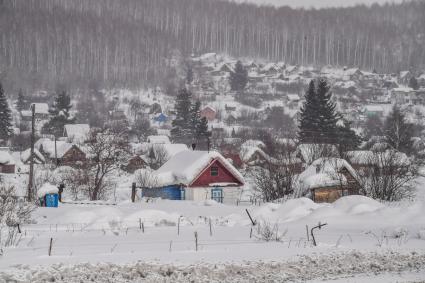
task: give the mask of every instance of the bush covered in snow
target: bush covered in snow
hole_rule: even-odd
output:
[[[13,245],[17,237],[18,229],[19,231],[18,225],[28,222],[30,220],[31,214],[35,207],[34,205],[20,201],[17,198],[13,187],[8,187],[0,186],[0,247],[5,246]]]

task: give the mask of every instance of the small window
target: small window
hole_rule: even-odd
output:
[[[211,176],[218,176],[219,174],[219,170],[217,166],[212,166],[210,170],[211,170],[210,173],[211,171]]]

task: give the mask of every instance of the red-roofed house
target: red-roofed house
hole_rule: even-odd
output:
[[[200,113],[201,117],[205,117],[208,121],[212,121],[216,119],[216,114],[217,116],[216,110],[210,106],[207,106],[203,108]]]

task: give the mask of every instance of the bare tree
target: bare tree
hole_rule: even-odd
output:
[[[358,174],[360,182],[362,195],[363,194],[372,198],[387,201],[394,201],[413,196],[413,181],[418,177],[418,164],[409,160],[405,154],[392,150],[388,150],[384,152],[373,152],[367,159],[368,166],[366,166],[358,170]]]
[[[299,173],[301,168],[299,168],[300,164],[299,160],[295,157],[290,145],[289,142],[275,145],[274,148],[274,156],[272,157],[265,153],[263,153],[265,162],[259,166],[252,168],[252,174],[256,188],[265,201],[270,201],[290,196],[294,193],[294,189],[296,185]]]
[[[89,196],[91,200],[97,200],[104,197],[111,188],[112,185],[108,177],[128,160],[129,152],[128,142],[121,134],[112,134],[108,129],[101,132],[93,132],[91,133],[89,142],[87,143],[88,153],[91,158],[86,171],[88,175],[87,186]]]
[[[135,172],[135,180],[137,185],[142,188],[148,188],[157,187],[158,185],[158,179],[154,173],[151,169],[140,169]]]

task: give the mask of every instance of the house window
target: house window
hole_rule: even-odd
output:
[[[211,176],[218,176],[219,174],[219,170],[217,166],[212,166],[210,170]]]

